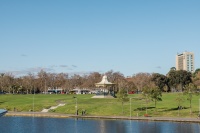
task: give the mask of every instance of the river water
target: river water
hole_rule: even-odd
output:
[[[114,120],[92,119],[83,119],[61,118],[57,118],[23,117],[11,117],[3,116],[5,117],[0,117],[0,133],[200,133],[200,124],[196,123],[187,123],[169,122],[137,121],[131,120],[133,121],[127,120]]]

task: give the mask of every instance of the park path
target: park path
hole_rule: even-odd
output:
[[[65,104],[58,104],[60,105],[50,107],[49,109],[44,109],[40,112],[46,113],[50,110],[55,109],[62,106],[65,106]]]

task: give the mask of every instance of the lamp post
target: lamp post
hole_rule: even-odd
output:
[[[47,93],[46,88],[46,76],[45,79],[45,95]]]
[[[34,117],[35,107],[34,108],[35,104],[35,88],[33,84],[33,87],[31,83],[31,89],[32,87],[31,91],[33,88],[33,106],[32,104],[33,108],[32,106],[33,110],[32,111]]]
[[[199,100],[199,117],[200,115],[200,98]]]
[[[189,89],[189,95],[190,107],[190,114],[192,114],[192,109],[191,105],[192,95],[190,88]]]
[[[76,111],[76,115],[78,115],[78,106],[77,101],[77,97],[73,96],[75,97],[72,97],[76,99],[76,105],[75,107]]]
[[[131,99],[133,98],[130,98],[130,119],[132,116],[132,114],[131,109],[132,111],[131,104]]]
[[[34,106],[35,104],[34,99],[35,101],[35,99],[35,87],[33,91],[34,91],[33,94],[34,92],[33,97],[33,114],[35,110]]]

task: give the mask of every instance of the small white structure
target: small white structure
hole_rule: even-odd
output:
[[[112,88],[115,84],[108,81],[107,77],[108,76],[104,75],[101,82],[97,83],[95,83],[95,86],[98,87],[101,93],[96,95],[97,96],[92,97],[95,98],[99,98],[112,97],[113,99],[113,96],[109,95],[107,94],[111,94],[111,89],[113,91],[113,95],[114,95],[114,91],[112,89]]]
[[[95,84],[97,88],[98,87],[106,87],[116,85],[113,83],[109,82],[106,75],[104,75],[101,82]]]

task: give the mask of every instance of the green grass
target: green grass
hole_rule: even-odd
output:
[[[0,108],[4,108],[12,112],[16,107],[17,111],[22,111],[26,112],[32,110],[33,110],[33,102],[34,104],[34,111],[38,112],[45,108],[49,108],[52,106],[58,105],[60,103],[65,103],[66,105],[58,108],[52,111],[53,112],[57,113],[74,114],[75,112],[76,99],[73,98],[74,95],[52,95],[47,94],[27,95],[17,95],[7,94],[5,95],[0,95]],[[124,114],[122,114],[122,104],[117,99],[96,99],[90,98],[94,95],[75,95],[77,97],[79,113],[83,110],[86,110],[87,115],[110,116],[130,116],[130,101],[124,104]],[[190,114],[189,101],[187,101],[185,96],[185,100],[182,105],[185,109],[180,110],[179,116],[178,114],[176,98],[179,95],[176,93],[170,93],[168,94],[163,94],[162,101],[157,102],[157,108],[154,107],[154,102],[151,101],[148,105],[148,111],[147,109],[148,114],[152,116],[175,117],[196,117],[199,112],[199,96],[193,96],[192,105],[192,114]],[[144,116],[145,112],[146,112],[145,108],[146,106],[145,101],[141,99],[141,95],[135,94],[128,96],[132,98],[131,103],[131,116]]]

